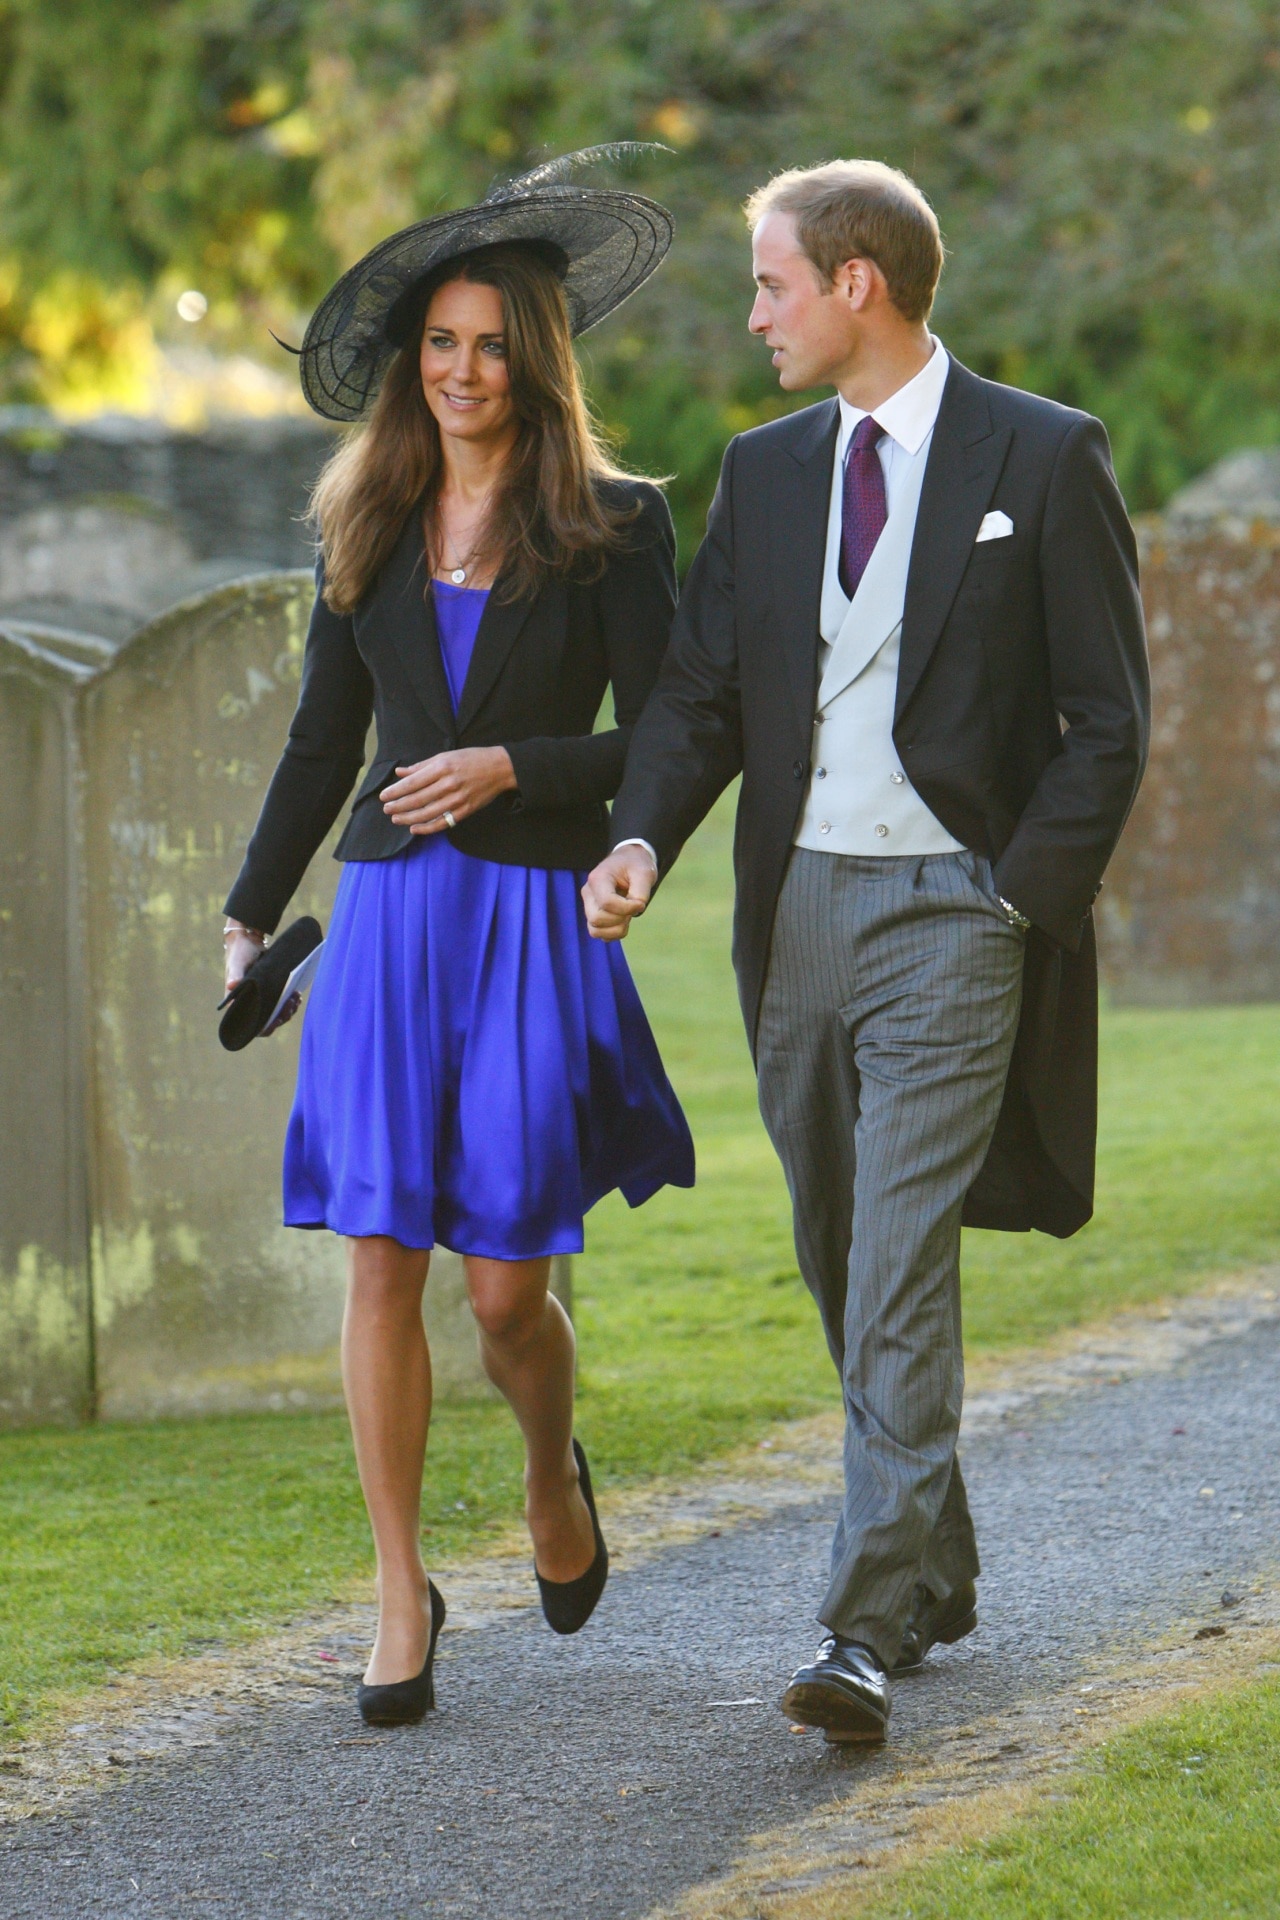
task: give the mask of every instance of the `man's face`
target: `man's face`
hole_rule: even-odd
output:
[[[823,283],[818,272],[800,246],[793,216],[775,211],[763,216],[752,236],[753,272],[758,289],[748,322],[751,333],[763,338],[772,351],[782,389],[796,391],[834,382],[835,371],[845,366],[856,347],[857,321],[848,301]]]

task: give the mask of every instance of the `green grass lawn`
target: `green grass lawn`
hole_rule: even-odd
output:
[[[760,1125],[728,957],[730,811],[722,806],[687,853],[629,944],[635,970],[699,1147],[699,1187],[663,1193],[636,1214],[612,1197],[593,1213],[576,1278],[582,1392],[581,1431],[604,1483],[666,1471],[744,1440],[773,1420],[834,1403],[833,1379],[814,1311],[796,1275],[783,1182]],[[364,1588],[371,1562],[367,1534],[342,1417],[297,1415],[0,1436],[0,1713],[12,1733],[54,1692],[92,1682],[147,1655],[249,1631]],[[1194,1285],[1205,1274],[1280,1255],[1280,1187],[1275,1178],[1275,1127],[1280,1108],[1280,1007],[1183,1012],[1110,1012],[1105,1020],[1098,1218],[1073,1241],[970,1233],[965,1254],[967,1337],[974,1352],[1015,1345],[1128,1303]],[[425,1506],[430,1552],[441,1559],[519,1512],[519,1451],[504,1407],[480,1403],[440,1409],[433,1433]]]
[[[1280,1684],[1273,1682],[1159,1720],[1110,1744],[1063,1787],[1058,1801],[980,1844],[951,1851],[896,1877],[880,1897],[850,1908],[859,1920],[1088,1920],[1273,1920],[1280,1908]]]

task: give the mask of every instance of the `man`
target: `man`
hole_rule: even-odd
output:
[[[1141,778],[1148,731],[1148,682],[1134,543],[1100,423],[1084,414],[973,376],[927,330],[943,254],[935,215],[910,179],[875,162],[847,161],[779,176],[748,202],[757,293],[748,325],[771,349],[784,391],[834,385],[839,396],[737,437],[728,447],[704,542],[691,570],[662,677],[636,729],[613,818],[616,846],[583,889],[594,935],[621,938],[718,794],[742,772],[736,839],[735,962],[765,1122],[789,1180],[799,1260],[844,1383],[846,1491],[820,1616],[828,1637],[783,1694],[783,1711],[843,1742],[883,1740],[890,1709],[888,1674],[918,1668],[932,1644],[958,1640],[976,1625],[977,1550],[955,1447],[962,1399],[959,1269],[961,1223],[1070,1235],[1091,1216],[1096,1098],[1096,970],[1090,908]]]

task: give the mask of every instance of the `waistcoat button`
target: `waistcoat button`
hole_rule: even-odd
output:
[[[905,776],[899,771],[895,771],[890,776],[892,784],[904,784],[905,780]]]
[[[889,832],[888,826],[883,824],[877,824],[875,828],[875,832],[878,837],[886,837]]]

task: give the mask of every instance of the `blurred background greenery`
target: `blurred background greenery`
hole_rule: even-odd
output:
[[[686,558],[697,534],[726,436],[784,406],[763,353],[745,335],[749,264],[739,206],[749,188],[780,166],[864,153],[907,167],[936,203],[951,252],[935,322],[950,347],[976,370],[1092,408],[1107,421],[1130,506],[1149,509],[1226,451],[1280,439],[1280,213],[1272,186],[1280,167],[1280,8],[1266,0],[576,0],[59,0],[0,0],[0,397],[81,413],[108,406],[161,411],[194,424],[216,369],[237,368],[236,403],[261,409],[291,403],[292,377],[267,328],[292,338],[333,274],[395,225],[481,195],[496,178],[576,145],[621,137],[661,140],[671,147],[634,177],[678,213],[678,247],[661,276],[584,345],[597,404],[635,466],[670,473]]]

